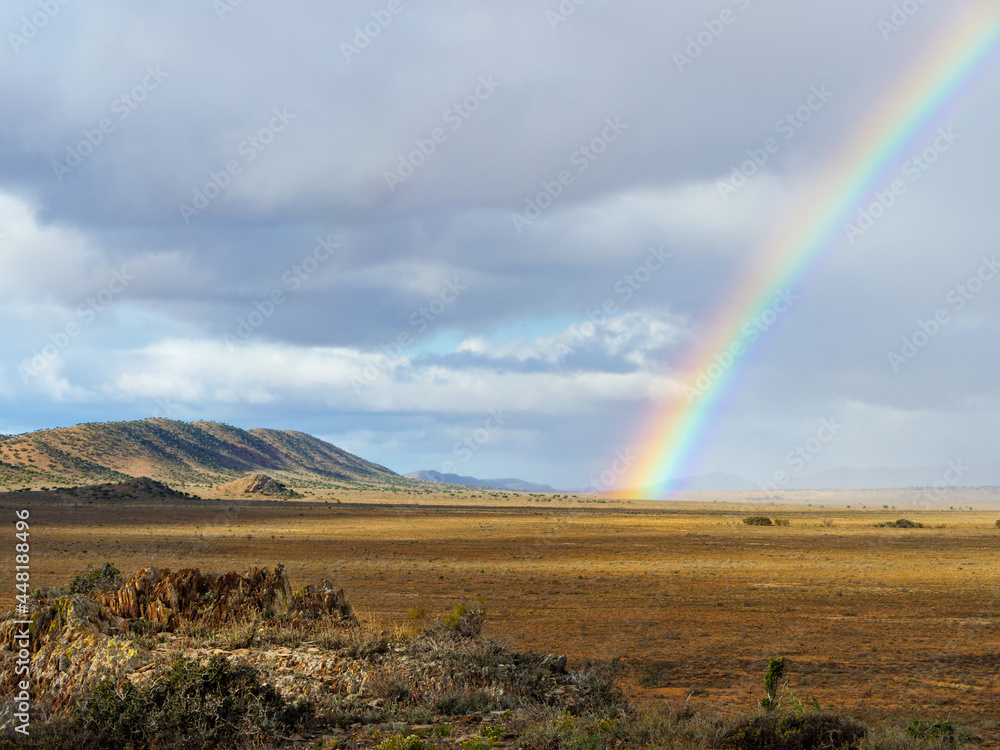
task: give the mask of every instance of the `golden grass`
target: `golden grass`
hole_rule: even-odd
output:
[[[952,718],[988,738],[997,736],[995,713],[1000,685],[1000,581],[996,559],[999,511],[906,508],[906,495],[894,494],[899,509],[860,510],[847,492],[820,507],[745,503],[584,503],[582,498],[542,503],[522,497],[381,494],[336,492],[340,505],[320,496],[301,502],[208,501],[134,506],[77,504],[32,499],[32,584],[59,585],[92,564],[113,561],[125,572],[151,565],[219,570],[285,562],[294,585],[331,578],[362,617],[410,625],[407,610],[425,607],[430,619],[461,601],[484,596],[489,610],[487,631],[521,649],[568,654],[576,665],[586,658],[624,658],[631,690],[734,714],[751,710],[762,691],[761,675],[768,655],[786,655],[791,688],[816,695],[823,707],[846,709],[860,718]],[[748,527],[740,522],[745,515],[789,519],[789,527]],[[925,529],[876,529],[873,524],[902,517],[926,524]],[[657,662],[656,687],[640,688],[637,680],[650,662]],[[3,588],[5,604],[12,600],[12,585]],[[10,509],[15,498],[6,495],[0,502]]]

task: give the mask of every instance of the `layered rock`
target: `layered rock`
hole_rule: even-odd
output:
[[[335,591],[329,579],[318,586],[307,586],[299,596],[293,596],[284,566],[279,565],[272,569],[252,568],[245,574],[233,571],[218,575],[203,574],[197,569],[184,569],[173,572],[151,568],[138,571],[119,590],[95,594],[95,599],[119,617],[131,620],[147,620],[162,630],[173,631],[184,621],[217,624],[231,623],[253,613],[277,616],[300,614],[304,616],[335,616],[345,622],[354,618],[342,589]]]
[[[282,483],[265,474],[259,473],[254,473],[233,481],[220,485],[217,489],[224,494],[233,496],[248,495],[271,497],[297,498],[302,496]]]
[[[105,677],[114,678],[140,668],[152,660],[151,652],[122,634],[124,621],[84,595],[71,595],[55,600],[43,600],[39,609],[30,616],[30,625],[22,626],[17,623],[18,617],[12,610],[0,624],[0,663],[1,667],[0,690],[5,696],[15,694],[18,681],[28,678],[34,695],[42,698],[46,707],[59,711],[70,708],[80,696],[96,686]],[[22,644],[16,637],[26,629],[29,635],[28,651],[31,655],[28,675],[17,675],[15,666]]]
[[[31,613],[27,621],[12,608],[0,622],[0,701],[17,694],[19,680],[29,678],[37,705],[51,711],[65,712],[106,677],[115,680],[153,667],[165,655],[148,649],[129,632],[172,632],[185,623],[225,625],[255,617],[281,617],[287,620],[327,620],[333,623],[355,623],[355,618],[342,590],[335,590],[331,582],[305,587],[299,595],[293,595],[283,564],[270,569],[252,568],[245,573],[202,574],[198,569],[164,570],[149,568],[136,572],[117,590],[67,595],[58,591],[34,592]],[[10,700],[0,708],[0,726],[10,721]],[[28,658],[28,676],[17,673],[18,658]]]

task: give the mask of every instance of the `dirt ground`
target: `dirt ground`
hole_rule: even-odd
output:
[[[11,604],[14,592],[14,509],[31,510],[31,585],[65,585],[73,575],[111,560],[127,574],[140,567],[197,567],[206,572],[285,562],[294,586],[329,578],[342,587],[361,617],[405,621],[409,609],[425,608],[430,618],[471,597],[483,596],[489,609],[488,631],[519,649],[568,654],[572,662],[621,657],[629,689],[639,696],[660,696],[723,714],[750,712],[762,693],[762,675],[767,656],[787,656],[789,686],[798,696],[813,695],[824,708],[842,709],[864,720],[952,719],[994,746],[1000,745],[1000,620],[999,511],[931,509],[862,509],[841,496],[838,505],[798,506],[722,503],[589,502],[494,494],[387,496],[339,491],[333,496],[296,501],[82,500],[55,493],[0,494],[0,516],[10,523],[3,558],[10,575],[0,589],[0,603]],[[788,520],[789,526],[755,527],[741,523],[743,516],[760,514]],[[903,517],[925,524],[923,529],[876,528],[874,524]]]

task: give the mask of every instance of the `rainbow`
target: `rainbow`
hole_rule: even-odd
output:
[[[730,297],[728,305],[699,338],[699,343],[679,370],[692,376],[693,385],[645,427],[639,441],[638,459],[620,483],[621,487],[662,492],[678,489],[679,480],[691,467],[725,396],[757,343],[766,337],[766,326],[752,321],[772,322],[788,303],[781,299],[785,290],[794,288],[818,258],[845,239],[845,226],[857,221],[859,209],[872,203],[877,192],[885,189],[916,151],[924,148],[941,121],[986,70],[1000,39],[1000,9],[992,1],[964,12],[940,44],[912,71],[823,173],[797,209],[782,214],[796,219],[785,222],[761,245],[752,271]]]

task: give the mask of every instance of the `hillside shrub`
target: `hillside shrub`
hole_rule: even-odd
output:
[[[772,714],[744,719],[726,732],[721,742],[721,747],[736,750],[816,750],[825,748],[840,750],[858,750],[867,733],[866,729],[848,719],[829,714],[813,713],[799,716],[783,714]]]
[[[101,747],[166,748],[231,748],[249,738],[273,738],[294,728],[311,718],[312,706],[307,701],[289,705],[273,687],[263,682],[259,671],[247,664],[234,665],[221,655],[217,655],[204,665],[180,658],[163,676],[142,690],[126,680],[117,686],[105,679],[92,695],[77,705],[77,721],[81,731],[99,737]]]
[[[742,519],[744,524],[754,526],[772,526],[773,524],[772,520],[765,516],[751,516]]]
[[[70,585],[70,594],[89,594],[96,591],[115,591],[122,587],[125,582],[121,572],[113,563],[107,562],[97,571],[88,566],[88,572],[75,577]]]
[[[760,702],[761,707],[767,710],[775,710],[778,706],[778,694],[779,684],[784,677],[786,668],[786,661],[784,657],[769,657],[764,677],[765,691],[765,696]]]
[[[486,617],[486,608],[480,601],[469,604],[462,603],[455,606],[443,616],[442,622],[449,630],[466,637],[475,637],[481,634]]]
[[[904,518],[902,518],[895,521],[893,521],[877,524],[874,526],[881,528],[924,528],[924,523],[914,522]]]
[[[970,738],[967,732],[960,732],[952,722],[947,720],[923,720],[913,719],[905,729],[905,735],[918,739],[927,739],[936,740],[942,744],[954,744],[960,741],[968,741]]]

